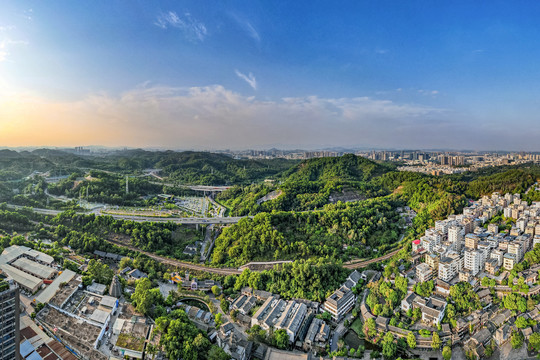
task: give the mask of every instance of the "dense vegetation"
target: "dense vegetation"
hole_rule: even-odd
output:
[[[282,174],[282,182],[279,186],[271,185],[261,185],[248,187],[243,189],[237,186],[219,195],[218,199],[233,209],[232,213],[238,215],[254,214],[259,212],[276,210],[281,211],[300,211],[311,210],[322,207],[329,203],[331,195],[337,197],[345,192],[354,198],[368,198],[383,195],[379,188],[369,182],[372,179],[394,169],[389,166],[384,166],[364,158],[355,156],[350,153],[341,157],[309,159],[291,168]],[[282,194],[275,199],[258,204],[258,200],[272,191],[280,190]]]
[[[372,254],[365,247],[378,248],[382,251],[396,242],[401,232],[400,219],[396,209],[397,203],[384,199],[359,202],[331,204],[324,207],[323,211],[303,212],[284,212],[260,213],[252,219],[248,218],[243,219],[237,224],[224,229],[216,241],[212,259],[213,264],[236,266],[255,260],[273,259],[278,260],[304,258],[319,258],[335,260],[345,259],[350,256],[367,256]]]
[[[172,359],[201,360],[225,360],[231,358],[223,350],[216,345],[212,345],[206,334],[197,328],[188,318],[184,310],[178,309],[165,316],[156,319],[156,330],[161,334],[160,345],[163,346],[168,358]]]
[[[64,244],[90,253],[99,248],[101,243],[107,238],[118,234],[126,235],[125,241],[126,245],[133,245],[140,249],[163,255],[181,258],[185,258],[183,251],[185,246],[201,239],[202,235],[192,227],[179,225],[171,222],[164,223],[142,222],[115,219],[110,216],[100,216],[79,214],[71,210],[60,214],[50,221],[56,226],[55,233],[56,237]]]
[[[4,178],[15,178],[29,173],[28,169],[52,171],[52,175],[71,175],[55,184],[48,184],[39,177],[13,182],[0,182],[0,201],[34,207],[51,207],[65,210],[78,208],[76,202],[64,202],[48,197],[45,193],[76,199],[82,196],[91,202],[103,202],[115,205],[150,205],[147,195],[180,191],[165,186],[155,178],[142,176],[144,169],[159,168],[167,181],[195,184],[234,184],[231,189],[218,195],[217,200],[228,207],[231,215],[256,215],[226,229],[219,237],[211,260],[213,264],[236,266],[253,260],[320,259],[338,262],[356,257],[369,258],[392,249],[403,234],[409,239],[433,225],[433,221],[460,212],[470,199],[494,192],[520,192],[528,202],[540,199],[535,190],[525,193],[540,174],[540,168],[530,165],[498,167],[457,175],[436,177],[422,174],[396,171],[392,165],[383,164],[349,154],[340,157],[310,159],[299,163],[285,160],[237,160],[222,154],[191,152],[152,152],[140,150],[119,151],[103,156],[81,156],[54,150],[37,150],[29,152],[4,151],[0,167]],[[175,231],[164,225],[163,229],[149,232],[140,226],[126,222],[99,226],[109,232],[127,235],[136,247],[183,259],[182,248],[198,237],[185,233],[181,242],[174,238]],[[92,249],[92,237],[104,236],[83,229],[82,234],[61,235],[87,251]],[[406,231],[396,208],[410,206],[417,214],[410,229]],[[130,193],[125,192],[125,174],[129,174]],[[262,182],[271,177],[273,182]],[[13,222],[6,218],[5,223]]]
[[[286,298],[302,298],[322,302],[326,298],[337,288],[344,282],[350,271],[336,265],[320,263],[299,261],[290,263],[286,263],[271,270],[267,270],[260,272],[252,272],[248,270],[244,270],[241,275],[237,277],[234,283],[234,290],[238,291],[247,286],[260,290],[264,290],[281,295]],[[225,280],[224,286],[232,286],[232,280]]]

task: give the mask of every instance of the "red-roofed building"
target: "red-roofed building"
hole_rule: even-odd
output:
[[[412,251],[414,252],[418,251],[418,250],[420,247],[420,243],[421,243],[419,239],[417,239],[412,242]]]

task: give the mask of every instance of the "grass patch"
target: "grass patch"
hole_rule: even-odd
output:
[[[350,327],[358,336],[363,336],[363,330],[362,332],[363,324],[360,318],[358,317],[352,324]]]
[[[116,343],[116,346],[122,348],[131,350],[136,351],[142,351],[144,346],[145,340],[145,338],[139,338],[127,333],[121,333],[118,337],[118,339]]]

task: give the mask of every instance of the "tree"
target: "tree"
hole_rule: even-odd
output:
[[[151,356],[151,359],[154,359],[156,354],[157,354],[158,350],[156,346],[152,344],[148,344],[147,351],[146,349],[147,353]]]
[[[398,291],[404,296],[408,293],[407,292],[408,279],[405,277],[398,275],[395,279],[395,286]]]
[[[222,315],[223,314],[219,313],[215,315],[215,325],[218,330],[219,328],[222,324]]]
[[[223,297],[220,301],[220,306],[223,312],[226,313],[229,311],[229,307],[230,305],[228,301],[224,298]]]
[[[524,337],[523,333],[519,330],[512,332],[511,339],[512,348],[517,349],[522,347],[524,341]]]
[[[432,341],[432,347],[434,350],[438,350],[440,348],[441,344],[441,342],[439,334],[437,332],[433,332]]]
[[[120,261],[119,265],[119,269],[123,269],[127,267],[133,267],[133,262],[131,258],[127,257],[123,257]],[[168,278],[167,280],[169,280]]]
[[[377,333],[375,320],[372,318],[370,318],[365,322],[364,327],[364,333],[367,338],[373,338]]]
[[[221,293],[221,289],[216,285],[212,286],[211,289],[212,292],[215,296],[219,296]]]
[[[536,333],[536,332],[532,334],[529,339],[529,344],[532,350],[537,351],[539,351],[540,349],[540,333]]]
[[[528,326],[528,322],[527,321],[524,317],[521,316],[516,319],[515,324],[518,329],[523,329],[527,327]]]
[[[144,314],[148,314],[153,304],[152,294],[150,290],[152,286],[151,281],[147,278],[143,278],[138,280],[135,288],[135,292],[133,293],[132,298],[136,306],[136,310]]]
[[[285,329],[279,329],[273,333],[273,339],[275,346],[281,349],[286,349],[289,343],[289,336],[286,331]]]
[[[394,336],[391,332],[387,332],[383,339],[382,344],[382,352],[385,358],[390,359],[394,359],[397,351],[397,345],[394,341]]]
[[[223,349],[218,346],[213,345],[208,353],[208,360],[228,360],[231,358],[230,357]]]
[[[452,351],[450,346],[444,346],[443,350],[442,351],[442,355],[444,359],[445,360],[451,360],[452,356]]]
[[[91,259],[88,265],[87,269],[87,273],[98,283],[107,285],[111,283],[114,273],[112,269],[108,265],[104,264],[99,260]]]
[[[409,332],[407,336],[407,343],[410,349],[415,349],[417,345],[416,340],[416,338],[413,332]]]
[[[415,308],[412,313],[412,319],[415,321],[419,320],[422,316],[422,314],[420,308]]]

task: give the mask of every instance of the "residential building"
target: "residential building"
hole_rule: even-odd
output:
[[[493,275],[498,271],[500,267],[499,268],[498,262],[496,258],[491,258],[485,262],[485,271],[492,275]]]
[[[324,309],[330,313],[335,321],[339,321],[347,313],[353,308],[356,301],[356,297],[352,290],[346,286],[342,286],[342,287],[334,292],[331,296],[327,298],[324,304]]]
[[[344,284],[329,297],[326,300],[324,304],[324,309],[330,313],[334,319],[334,320],[338,321],[347,313],[353,308],[356,301],[356,295],[352,292],[352,288],[357,285],[358,281],[363,277],[359,272],[355,270],[349,276]]]
[[[508,244],[508,253],[512,254],[515,256],[515,260],[516,262],[520,262],[522,260],[523,256],[523,249],[522,244],[516,241]]]
[[[504,256],[503,263],[503,267],[507,270],[512,270],[515,265],[517,262],[514,254],[506,253]]]
[[[458,273],[462,267],[460,261],[461,261],[460,257],[456,254],[452,254],[445,257],[440,260],[439,266],[438,277],[442,280],[446,282],[450,282]]]
[[[448,228],[448,241],[452,244],[453,244],[454,251],[459,252],[461,251],[461,245],[463,241],[464,237],[464,231],[463,227],[457,225],[453,225]]]
[[[468,250],[469,251],[465,251],[465,253],[464,268],[470,270],[472,275],[476,276],[481,269],[482,268],[481,263],[481,256],[479,251],[475,250],[472,251]]]
[[[422,321],[428,324],[433,325],[437,325],[442,321],[446,307],[447,303],[443,300],[439,298],[433,296],[426,299],[419,296],[414,293],[410,293],[402,302],[401,305],[401,309],[406,312],[410,309],[420,308],[422,315]]]
[[[474,234],[467,234],[465,237],[465,247],[469,249],[476,249],[478,244],[479,238]]]
[[[424,282],[428,281],[432,279],[433,270],[432,269],[429,265],[425,263],[420,263],[416,268],[416,275],[419,282]]]
[[[498,232],[498,225],[494,223],[488,225],[488,232],[492,233],[493,234],[497,234]]]
[[[431,267],[435,273],[437,273],[439,269],[439,258],[437,255],[433,254],[426,254],[425,259],[425,263]]]
[[[0,338],[0,360],[17,360],[20,358],[19,349],[20,337],[19,314],[19,291],[16,285],[0,279],[0,314],[3,314],[0,318],[0,327],[2,330],[2,335]]]
[[[501,251],[496,249],[491,251],[490,258],[498,260],[497,261],[497,266],[499,266],[499,267],[503,265],[503,261],[504,253]]]

